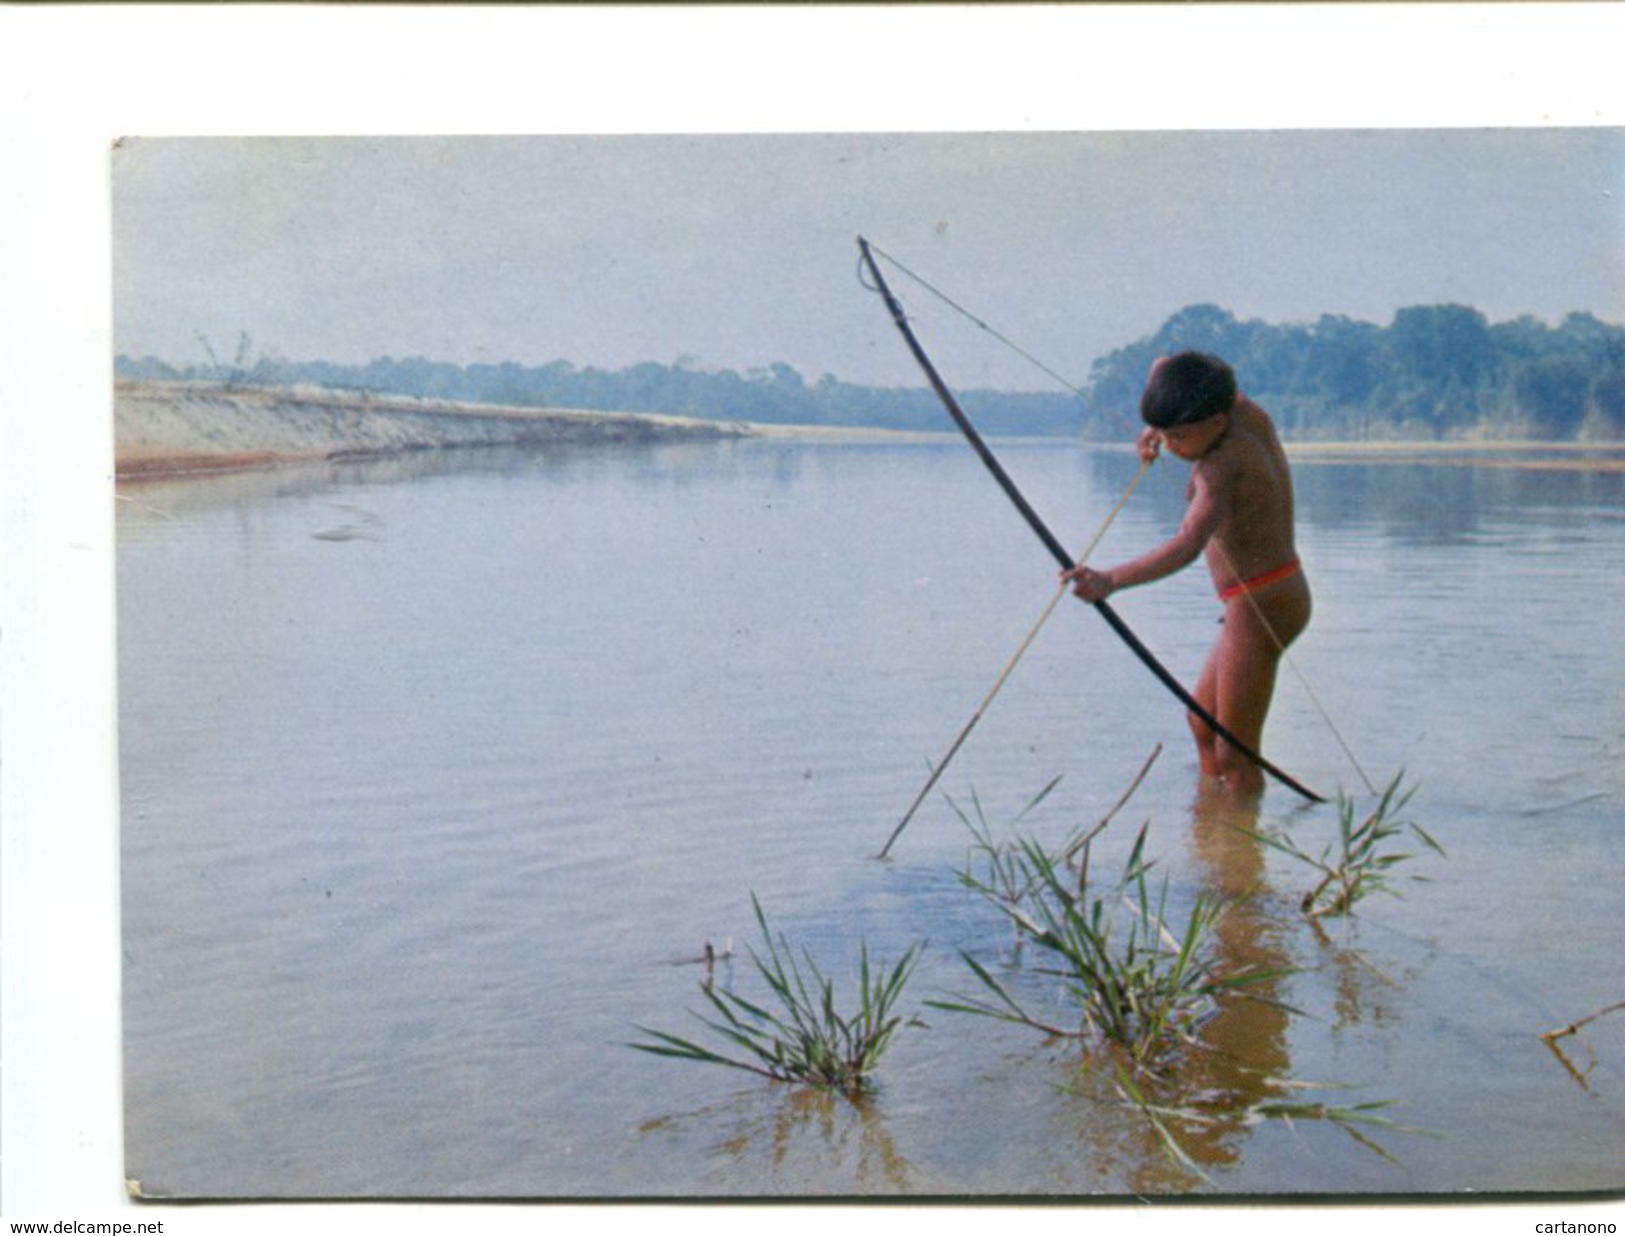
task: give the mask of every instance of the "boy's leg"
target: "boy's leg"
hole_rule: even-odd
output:
[[[1224,628],[1213,655],[1215,715],[1240,741],[1260,752],[1262,736],[1273,695],[1280,658],[1308,623],[1312,600],[1301,575],[1249,597],[1238,597],[1227,605]],[[1263,772],[1250,758],[1221,739],[1215,739],[1218,775],[1234,790],[1251,795],[1261,794],[1265,785]]]
[[[1276,680],[1279,651],[1272,637],[1254,613],[1237,614],[1234,607],[1226,614],[1225,629],[1214,651],[1216,716],[1234,736],[1254,751],[1259,751]],[[1233,790],[1252,797],[1262,793],[1265,784],[1263,771],[1246,755],[1221,738],[1214,736],[1216,774]]]
[[[1204,720],[1194,712],[1188,712],[1187,718],[1196,746],[1202,775],[1207,778],[1218,778],[1221,773],[1216,734]],[[1216,643],[1192,692],[1193,697],[1211,715],[1223,720],[1219,712],[1217,689],[1223,634],[1222,630],[1220,638]]]

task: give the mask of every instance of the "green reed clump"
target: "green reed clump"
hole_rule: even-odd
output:
[[[1007,909],[1018,907],[1039,882],[1032,864],[1025,860],[1019,846],[997,841],[978,796],[972,788],[969,812],[948,796],[948,804],[972,836],[973,844],[960,875],[961,881]],[[1081,882],[1087,882],[1088,844],[1108,827],[1143,782],[1163,749],[1158,742],[1120,800],[1091,829],[1077,831],[1065,841],[1056,856],[1047,856],[1052,866],[1079,862]],[[1058,774],[1011,819],[1009,826],[1015,828],[1053,792],[1063,778]],[[1017,927],[1017,951],[1021,947],[1023,932]]]
[[[1003,908],[1018,908],[1034,887],[1035,877],[1014,847],[996,840],[979,798],[973,788],[968,812],[949,796],[948,804],[971,834],[973,842],[960,878]],[[1056,776],[1016,814],[1011,824],[1018,824],[1056,788],[1062,777]],[[1022,936],[1018,928],[1017,943],[1019,949]]]
[[[1220,997],[1279,974],[1252,969],[1221,975],[1211,959],[1213,932],[1230,903],[1209,891],[1199,893],[1181,924],[1170,917],[1166,878],[1154,890],[1145,853],[1147,827],[1142,827],[1117,882],[1098,892],[1091,881],[1089,853],[1098,828],[1052,854],[1035,840],[1021,837],[1003,849],[999,883],[990,883],[969,868],[961,873],[962,881],[997,907],[1052,964],[1038,967],[1035,972],[1059,979],[1081,1016],[1078,1029],[1059,1027],[1032,1014],[998,978],[966,951],[960,954],[991,997],[926,1002],[946,1010],[990,1016],[1065,1037],[1095,1037],[1124,1050],[1135,1068],[1158,1068],[1173,1049],[1192,1041]],[[1024,890],[1020,899],[1009,898],[1010,887]],[[1067,859],[1077,859],[1075,876]]]
[[[855,1097],[871,1088],[874,1068],[901,1026],[920,1024],[917,1018],[904,1019],[896,1010],[904,987],[923,951],[923,944],[915,943],[891,969],[872,965],[866,942],[860,949],[859,1008],[848,1016],[837,1010],[833,981],[823,974],[810,953],[803,947],[800,962],[785,936],[772,932],[759,902],[753,894],[752,903],[766,951],[748,950],[758,973],[768,986],[777,1007],[770,1009],[706,982],[701,989],[717,1017],[696,1015],[715,1034],[734,1047],[738,1054],[726,1055],[679,1036],[638,1027],[657,1042],[629,1044],[636,1049],[658,1055],[742,1069],[775,1080],[809,1085]]]
[[[1312,918],[1349,914],[1363,898],[1382,891],[1397,896],[1394,868],[1416,857],[1412,852],[1392,848],[1395,840],[1409,835],[1443,858],[1446,851],[1414,821],[1399,818],[1415,792],[1415,786],[1401,793],[1403,771],[1399,772],[1384,791],[1374,809],[1361,820],[1354,800],[1346,794],[1339,794],[1338,835],[1316,856],[1306,851],[1283,832],[1262,832],[1254,835],[1267,844],[1319,870],[1322,879],[1302,898],[1301,910]],[[1424,876],[1409,876],[1414,881],[1426,881]]]

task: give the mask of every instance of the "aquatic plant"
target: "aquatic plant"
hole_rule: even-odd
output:
[[[1323,1085],[1272,1078],[1268,1088],[1282,1092],[1265,1097],[1245,1097],[1220,1091],[1186,1098],[1157,1094],[1120,1068],[1113,1068],[1112,1083],[1121,1103],[1146,1119],[1169,1158],[1204,1180],[1210,1180],[1184,1139],[1199,1130],[1217,1127],[1249,1127],[1274,1119],[1290,1127],[1299,1122],[1324,1122],[1336,1127],[1360,1145],[1390,1163],[1398,1161],[1376,1138],[1384,1132],[1437,1137],[1433,1131],[1401,1124],[1382,1114],[1395,1105],[1394,1100],[1371,1100],[1342,1106],[1293,1094],[1324,1089]]]
[[[972,788],[969,813],[948,796],[947,803],[972,835],[973,844],[960,875],[962,882],[1007,907],[1018,907],[1034,886],[1037,878],[1021,857],[1018,846],[996,841],[978,795]],[[1081,883],[1087,883],[1088,844],[1106,828],[1137,791],[1164,748],[1158,742],[1136,776],[1112,808],[1091,829],[1075,833],[1063,843],[1051,864],[1079,862]],[[1063,778],[1057,774],[1010,820],[1010,828],[1016,827],[1050,795]],[[1017,926],[1017,951],[1024,935]]]
[[[946,798],[948,804],[971,834],[973,843],[960,877],[963,881],[1004,907],[1018,907],[1033,888],[1034,876],[1021,861],[1018,853],[1009,845],[996,841],[979,797],[973,788],[968,812],[950,797]],[[1062,778],[1057,775],[1015,815],[1011,824],[1018,824],[1054,790]],[[1017,946],[1019,950],[1022,937],[1018,927]]]
[[[1589,1076],[1596,1066],[1595,1052],[1591,1053],[1590,1064],[1582,1070],[1559,1045],[1561,1040],[1578,1035],[1583,1028],[1603,1017],[1616,1012],[1625,1011],[1625,1001],[1620,1001],[1603,1007],[1562,1027],[1545,1032],[1541,1036],[1542,1040],[1572,1079],[1584,1089],[1590,1090]]]
[[[1301,900],[1301,910],[1312,918],[1349,914],[1357,903],[1377,891],[1397,895],[1393,868],[1415,857],[1413,853],[1391,849],[1394,839],[1408,834],[1443,858],[1445,850],[1415,822],[1396,818],[1415,794],[1415,786],[1401,794],[1403,770],[1388,785],[1375,808],[1357,825],[1358,811],[1354,800],[1346,794],[1339,794],[1338,836],[1317,855],[1308,853],[1283,831],[1264,831],[1253,834],[1268,845],[1320,871],[1321,879]],[[1426,881],[1426,876],[1412,876],[1413,881]]]
[[[1583,1027],[1609,1014],[1625,1010],[1625,1001],[1621,1001],[1603,1007],[1563,1027],[1546,1032],[1541,1036],[1549,1042],[1577,1034]]]
[[[1097,1039],[1122,1049],[1136,1069],[1161,1067],[1172,1050],[1191,1041],[1221,996],[1278,976],[1282,972],[1248,968],[1221,975],[1211,958],[1213,933],[1230,902],[1206,890],[1198,893],[1181,926],[1171,921],[1166,878],[1154,892],[1145,850],[1148,827],[1142,825],[1117,883],[1100,892],[1093,889],[1088,856],[1099,827],[1052,854],[1032,838],[1017,838],[1001,854],[999,883],[989,883],[967,868],[960,879],[996,907],[1053,963],[1035,971],[1060,980],[1081,1015],[1078,1028],[1060,1027],[1031,1013],[1004,983],[970,953],[960,955],[990,996],[927,1002],[930,1006],[1023,1024],[1053,1036]],[[1009,888],[1021,888],[1022,898],[1011,900]],[[1076,877],[1066,862],[1077,859]]]
[[[896,1012],[901,994],[923,951],[923,943],[915,943],[891,969],[872,964],[866,942],[861,946],[859,966],[860,997],[858,1011],[848,1016],[837,1010],[833,982],[822,973],[810,952],[802,948],[800,962],[785,936],[773,933],[758,899],[752,894],[752,905],[764,942],[764,952],[747,949],[757,970],[779,1006],[774,1011],[707,982],[700,986],[716,1017],[695,1016],[741,1054],[728,1055],[675,1035],[638,1026],[656,1042],[630,1044],[633,1048],[657,1055],[736,1068],[779,1081],[805,1084],[855,1097],[871,1087],[874,1068],[901,1026],[922,1024]]]

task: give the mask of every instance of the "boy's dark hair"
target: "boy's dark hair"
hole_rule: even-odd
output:
[[[1220,358],[1206,353],[1187,351],[1169,357],[1156,367],[1142,396],[1141,415],[1147,424],[1160,429],[1195,423],[1231,409],[1238,392],[1237,382],[1230,366]]]

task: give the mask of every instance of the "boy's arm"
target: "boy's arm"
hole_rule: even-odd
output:
[[[1142,556],[1104,571],[1097,571],[1085,565],[1063,574],[1062,578],[1074,582],[1076,594],[1087,601],[1102,600],[1112,592],[1153,582],[1173,574],[1187,566],[1199,556],[1219,526],[1221,510],[1210,488],[1206,469],[1198,467],[1192,479],[1190,504],[1178,532],[1164,544]]]
[[[1151,583],[1177,572],[1197,559],[1218,527],[1220,511],[1209,486],[1206,470],[1199,468],[1192,479],[1191,500],[1179,530],[1164,544],[1144,555],[1104,572],[1112,579],[1114,590]]]

